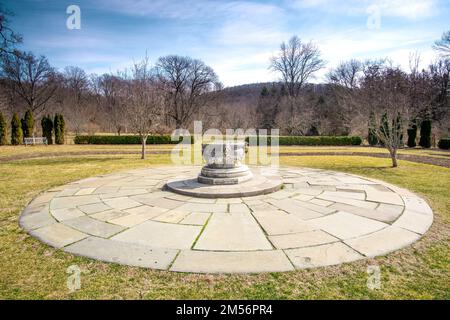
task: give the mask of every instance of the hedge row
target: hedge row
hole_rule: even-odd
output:
[[[314,146],[318,145],[329,146],[338,146],[357,145],[361,145],[362,141],[361,137],[357,136],[297,136],[279,136],[279,145],[310,145]]]
[[[450,138],[444,138],[440,139],[439,144],[438,142],[438,147],[441,149],[450,149]]]
[[[297,145],[316,146],[320,145],[327,146],[336,146],[359,145],[362,143],[362,139],[357,136],[279,136],[279,145]],[[99,136],[94,135],[90,136],[77,136],[73,139],[75,144],[140,144],[141,142],[139,136],[128,135],[120,136]],[[179,141],[172,141],[170,135],[152,135],[147,138],[147,144],[176,144],[183,139],[181,137]],[[270,137],[267,137],[267,144],[270,145]],[[246,138],[247,143],[250,138]],[[191,141],[192,144],[193,137]]]
[[[362,139],[358,136],[279,136],[279,145],[284,146],[294,145],[309,146],[338,146],[359,145],[362,143]],[[267,136],[267,145],[271,145],[271,138]],[[250,138],[246,138],[247,143]]]
[[[74,144],[141,144],[140,136],[134,135],[110,136],[91,135],[76,136],[74,139]],[[172,141],[172,140],[170,135],[152,135],[147,137],[147,144],[178,144],[182,139],[181,137],[179,141]]]

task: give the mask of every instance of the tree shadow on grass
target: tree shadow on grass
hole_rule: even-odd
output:
[[[32,165],[41,166],[46,166],[63,165],[68,164],[77,165],[89,163],[103,163],[113,161],[118,161],[128,159],[130,158],[120,157],[74,157],[76,158],[70,157],[65,158],[56,157],[54,158],[44,158],[25,160],[12,161],[9,164],[24,166],[34,166]]]

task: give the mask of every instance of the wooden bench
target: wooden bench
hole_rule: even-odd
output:
[[[24,140],[25,146],[30,145],[43,144],[47,145],[48,143],[48,142],[46,137],[34,137],[30,138],[24,138]]]

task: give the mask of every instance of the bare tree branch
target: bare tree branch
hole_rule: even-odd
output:
[[[19,96],[26,104],[27,108],[31,109],[33,112],[44,111],[46,104],[53,96],[57,88],[56,73],[44,56],[36,57],[31,53],[20,52],[16,51],[13,55],[3,55],[2,64],[2,76],[6,79],[6,83],[9,89]]]
[[[156,67],[156,74],[162,85],[162,89],[164,93],[167,109],[167,115],[174,120],[176,128],[180,128],[186,125],[193,115],[197,113],[200,109],[208,104],[211,100],[210,92],[221,88],[218,78],[213,69],[206,65],[202,61],[186,57],[172,55],[163,57],[158,60]]]

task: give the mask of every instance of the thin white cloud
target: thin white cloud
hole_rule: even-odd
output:
[[[238,1],[222,1],[200,0],[193,1],[173,0],[169,1],[165,0],[153,0],[149,1],[145,0],[129,0],[125,1],[121,0],[101,0],[100,3],[102,9],[118,12],[124,14],[139,16],[149,16],[151,15],[166,18],[179,19],[181,20],[197,18],[208,19],[213,19],[233,11],[237,7],[241,6],[245,7],[248,3],[250,5],[253,3]]]
[[[381,15],[406,18],[411,19],[424,18],[432,16],[436,13],[437,7],[435,1],[431,0],[376,0],[373,4],[380,7],[380,11]]]
[[[319,10],[331,13],[350,15],[354,15],[367,14],[367,9],[370,7],[375,7],[379,9],[381,16],[391,17],[395,17],[411,19],[427,18],[438,13],[437,0],[365,0],[361,1],[357,0],[350,1],[330,0],[299,0],[291,1],[287,0],[287,4],[294,8],[301,10],[309,9],[313,8]]]
[[[361,60],[381,58],[390,58],[394,64],[401,66],[405,71],[408,67],[409,61],[409,53],[416,51],[421,52],[422,62],[421,67],[426,68],[431,61],[435,58],[435,54],[431,48],[430,39],[433,39],[433,33],[428,30],[385,30],[383,29],[375,31],[361,29],[357,31],[341,32],[335,33],[317,38],[317,43],[322,53],[323,57],[327,62],[327,69],[322,70],[318,73],[317,82],[323,81],[328,70],[334,67],[342,61],[346,61],[353,58]],[[325,35],[325,32],[319,33]]]
[[[403,49],[393,50],[389,53],[389,57],[398,65],[404,70],[409,70],[409,62],[410,54],[416,51],[411,48]],[[419,69],[425,69],[437,58],[436,52],[430,48],[428,49],[416,50],[420,57]]]
[[[85,35],[79,35],[56,35],[51,37],[45,38],[35,38],[27,39],[27,43],[34,46],[49,48],[64,48],[66,49],[75,48],[94,49],[106,46],[111,44],[111,42],[104,38],[98,37],[93,37]]]
[[[217,31],[213,35],[215,42],[219,44],[230,45],[244,45],[248,46],[255,45],[272,45],[278,42],[286,36],[283,25],[284,17],[284,13],[276,7],[268,6],[240,6],[233,9],[234,14],[228,14],[224,19]]]

